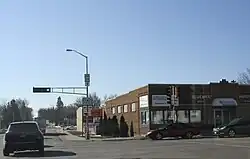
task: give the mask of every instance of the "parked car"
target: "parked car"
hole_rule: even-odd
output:
[[[227,125],[228,124],[224,124],[222,125],[221,125],[215,128],[213,128],[213,135],[217,136],[218,135],[218,131],[223,127]]]
[[[68,126],[63,129],[67,130],[76,130],[76,127],[74,126]]]
[[[40,130],[38,125],[37,122],[33,121],[26,121],[22,122],[14,122],[10,124],[4,137],[4,144],[3,155],[5,156],[9,156],[10,153],[14,153],[16,151],[35,150],[39,150],[39,154],[42,156],[44,156],[44,138],[43,134]]]
[[[229,122],[229,124],[223,126],[218,129],[216,133],[218,136],[219,137],[234,137],[240,135],[250,135],[250,120],[242,118],[237,118],[233,119],[233,120]]]
[[[200,130],[199,129],[195,127],[190,124],[182,123],[173,123],[171,124],[165,126],[165,127],[154,130],[151,131],[147,133],[146,137],[148,137],[154,140],[160,140],[166,137],[180,137],[189,139],[194,138],[192,137],[200,134]]]

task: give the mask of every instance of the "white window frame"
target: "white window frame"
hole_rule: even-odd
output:
[[[116,112],[116,107],[112,107],[112,114],[115,114]]]
[[[122,113],[122,106],[120,104],[118,107],[118,114],[121,113]]]
[[[126,113],[128,112],[128,105],[126,103],[123,107],[123,112]]]
[[[137,104],[133,103],[131,105],[131,112],[135,112],[136,110],[136,105]]]

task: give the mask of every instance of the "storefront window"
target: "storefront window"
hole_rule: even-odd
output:
[[[185,123],[189,123],[189,115],[188,111],[190,110],[179,110],[177,111],[178,117],[178,122]]]
[[[149,123],[149,111],[148,110],[146,111],[141,112],[141,124],[144,125]]]
[[[172,123],[174,120],[174,112],[170,110],[165,110],[164,113],[164,122],[167,123]]]
[[[163,111],[151,111],[151,123],[154,124],[164,124]]]
[[[197,123],[201,122],[201,110],[190,110],[190,122],[193,123]]]

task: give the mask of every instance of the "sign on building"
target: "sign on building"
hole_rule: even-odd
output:
[[[96,117],[101,117],[102,115],[102,109],[97,108],[93,108],[91,111],[91,116]]]
[[[152,106],[170,106],[171,102],[170,100],[171,100],[171,96],[169,99],[169,96],[167,95],[152,95]]]

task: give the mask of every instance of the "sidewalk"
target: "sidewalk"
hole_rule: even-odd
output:
[[[94,135],[90,136],[90,140],[86,140],[85,137],[73,135],[70,133],[61,129],[62,130],[57,130],[57,133],[65,133],[66,135],[59,136],[59,137],[61,140],[76,141],[118,141],[135,140],[143,140],[146,138],[142,136],[128,137],[103,137],[99,135]]]

